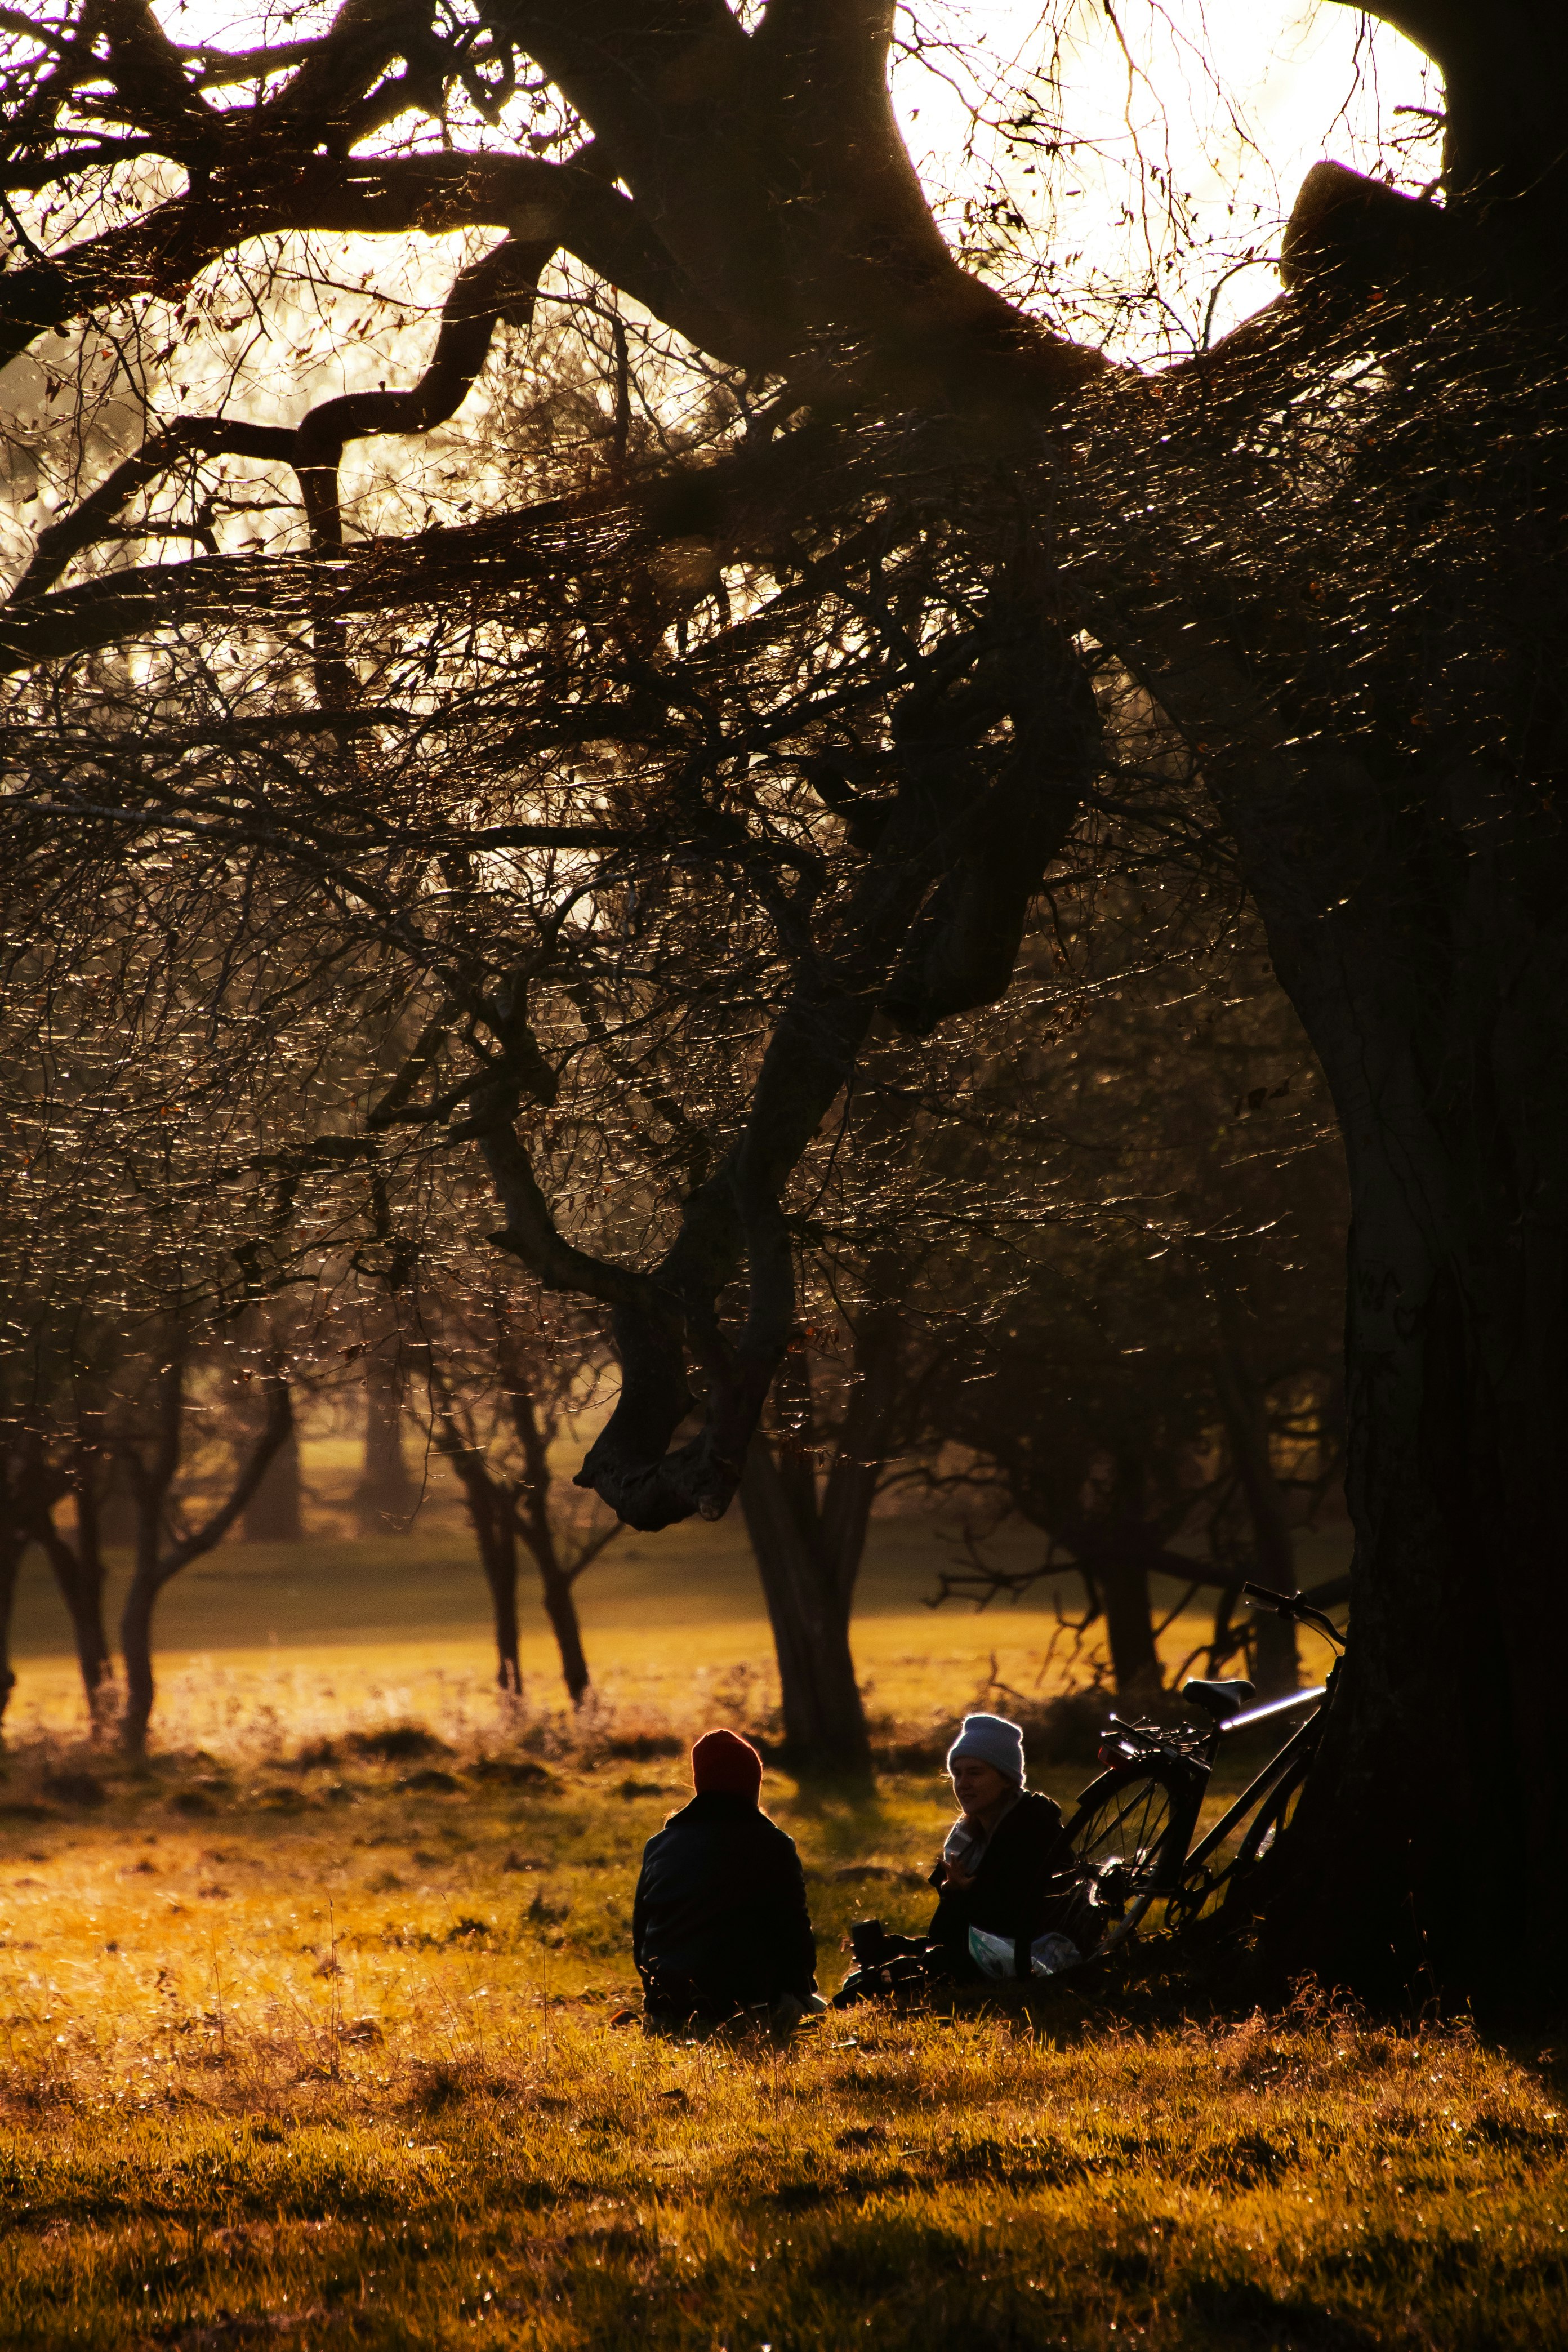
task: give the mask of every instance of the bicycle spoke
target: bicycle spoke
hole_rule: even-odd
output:
[[[1079,1851],[1085,1862],[1132,1862],[1143,1859],[1163,1841],[1172,1814],[1169,1794],[1159,1783],[1144,1783],[1130,1791],[1109,1820],[1093,1823],[1089,1832],[1080,1843]],[[1136,1821],[1137,1830],[1131,1837],[1121,1834],[1128,1823]]]

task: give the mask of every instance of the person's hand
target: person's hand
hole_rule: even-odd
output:
[[[961,1892],[966,1891],[975,1884],[973,1875],[965,1872],[952,1861],[946,1861],[944,1864],[944,1884]]]

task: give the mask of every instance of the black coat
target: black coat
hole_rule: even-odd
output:
[[[800,1864],[794,1843],[747,1796],[710,1790],[695,1796],[646,1846],[632,1915],[634,1956],[653,2005],[684,2002],[721,2012],[789,1993],[804,2000],[816,1990],[816,1949]]]
[[[1051,1925],[1053,1905],[1050,1880],[1069,1857],[1061,1852],[1062,1814],[1056,1802],[1040,1792],[1026,1791],[1002,1820],[983,1850],[973,1885],[963,1889],[948,1884],[946,1862],[939,1862],[931,1877],[941,1895],[928,1934],[944,1947],[959,1973],[971,1972],[967,1934],[971,1925],[993,1935],[1027,1943]]]

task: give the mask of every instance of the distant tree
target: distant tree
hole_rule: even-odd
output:
[[[1205,928],[1224,908],[1199,893],[1164,959],[1140,964],[1136,901],[1110,892],[1072,945],[1080,961],[1077,1019],[1055,1052],[1006,1066],[992,1084],[983,1146],[1000,1195],[1020,1203],[1027,1151],[1042,1213],[1010,1240],[994,1234],[953,1280],[927,1383],[927,1413],[970,1457],[955,1486],[989,1472],[1002,1501],[1045,1533],[1050,1549],[1039,1571],[959,1571],[945,1586],[982,1599],[1075,1564],[1105,1630],[1118,1690],[1131,1700],[1163,1684],[1149,1580],[1158,1573],[1218,1594],[1213,1656],[1229,1655],[1240,1585],[1246,1578],[1295,1590],[1294,1536],[1311,1495],[1332,1482],[1317,1426],[1334,1388],[1339,1340],[1336,1286],[1346,1231],[1342,1171],[1321,1078],[1289,1007],[1244,923],[1218,958],[1205,949]],[[1255,1676],[1270,1696],[1296,1683],[1294,1637],[1243,1617]]]
[[[572,1317],[545,1317],[509,1287],[493,1286],[464,1303],[425,1301],[426,1339],[423,1352],[428,1390],[431,1441],[459,1480],[491,1601],[500,1689],[518,1697],[522,1694],[517,1588],[520,1547],[532,1562],[544,1611],[556,1643],[563,1682],[574,1707],[587,1697],[591,1680],[575,1600],[577,1580],[620,1531],[620,1522],[563,1499],[551,1451],[595,1404],[603,1370],[603,1347],[594,1331]]]
[[[0,1418],[0,1726],[4,1719],[16,1679],[11,1661],[11,1628],[18,1574],[28,1546],[33,1541],[40,1517],[47,1512],[54,1483],[45,1464],[38,1434],[8,1412]]]
[[[240,1530],[247,1542],[300,1542],[303,1537],[301,1467],[297,1421],[291,1412],[288,1431],[268,1461],[240,1515]],[[256,1352],[283,1361],[290,1349],[287,1319],[275,1309],[251,1318],[256,1328],[252,1345]],[[238,1399],[239,1409],[235,1415],[235,1432],[244,1451],[255,1441],[258,1415]],[[265,1424],[268,1402],[263,1398],[260,1422]]]
[[[187,1461],[191,1432],[187,1401],[191,1348],[189,1328],[173,1320],[154,1334],[155,1347],[144,1360],[139,1390],[126,1398],[114,1450],[126,1467],[137,1513],[135,1557],[120,1623],[126,1687],[120,1728],[122,1744],[133,1754],[144,1748],[155,1696],[153,1637],[156,1601],[170,1581],[194,1560],[213,1549],[237,1522],[292,1429],[292,1406],[287,1374],[275,1361],[256,1369],[264,1405],[259,1431],[241,1457],[226,1490],[211,1508],[192,1518],[180,1507],[179,1480]]]
[[[405,1371],[396,1351],[374,1348],[364,1359],[362,1472],[352,1500],[361,1536],[401,1534],[408,1532],[419,1496],[404,1448]]]
[[[250,1542],[300,1542],[303,1537],[301,1468],[297,1428],[293,1424],[269,1462],[240,1517],[244,1540]]]
[[[14,1563],[32,1540],[43,1549],[68,1615],[92,1734],[102,1737],[111,1723],[115,1696],[112,1663],[105,1628],[105,1504],[114,1494],[119,1465],[106,1423],[115,1356],[109,1353],[110,1335],[100,1327],[94,1335],[97,1363],[50,1395],[34,1392],[16,1423],[17,1476],[9,1493]],[[68,1502],[75,1524],[67,1534],[56,1514]]]
[[[364,1032],[343,1049],[342,1001],[363,1002],[364,971],[302,961],[299,900],[269,894],[255,873],[150,855],[104,865],[53,860],[37,837],[21,870],[0,873],[8,946],[0,966],[0,1101],[15,1160],[0,1215],[6,1310],[0,1329],[0,1432],[7,1454],[5,1564],[31,1539],[44,1548],[69,1612],[94,1727],[106,1728],[116,1698],[103,1621],[108,1507],[134,1555],[121,1628],[126,1671],[121,1729],[133,1749],[145,1744],[153,1696],[153,1637],[156,1600],[172,1578],[241,1523],[293,1444],[292,1379],[312,1385],[312,1330],[332,1309],[320,1277],[381,1284],[407,1202],[393,1149],[325,1131],[363,1076]],[[292,1030],[279,1008],[304,1002],[312,1016]],[[297,1490],[283,1489],[296,1533]]]
[[[909,1433],[912,1398],[893,1267],[885,1257],[872,1262],[866,1296],[825,1329],[804,1330],[784,1356],[765,1424],[748,1452],[739,1497],[772,1625],[780,1680],[786,1759],[795,1769],[852,1780],[869,1778],[869,1737],[850,1649],[850,1618],[873,1504],[889,1474],[889,1460]]]

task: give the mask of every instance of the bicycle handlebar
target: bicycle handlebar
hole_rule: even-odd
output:
[[[1343,1637],[1326,1613],[1312,1603],[1302,1593],[1286,1594],[1252,1581],[1244,1581],[1241,1588],[1243,1595],[1252,1603],[1268,1608],[1280,1616],[1315,1628],[1339,1647],[1343,1647]]]

